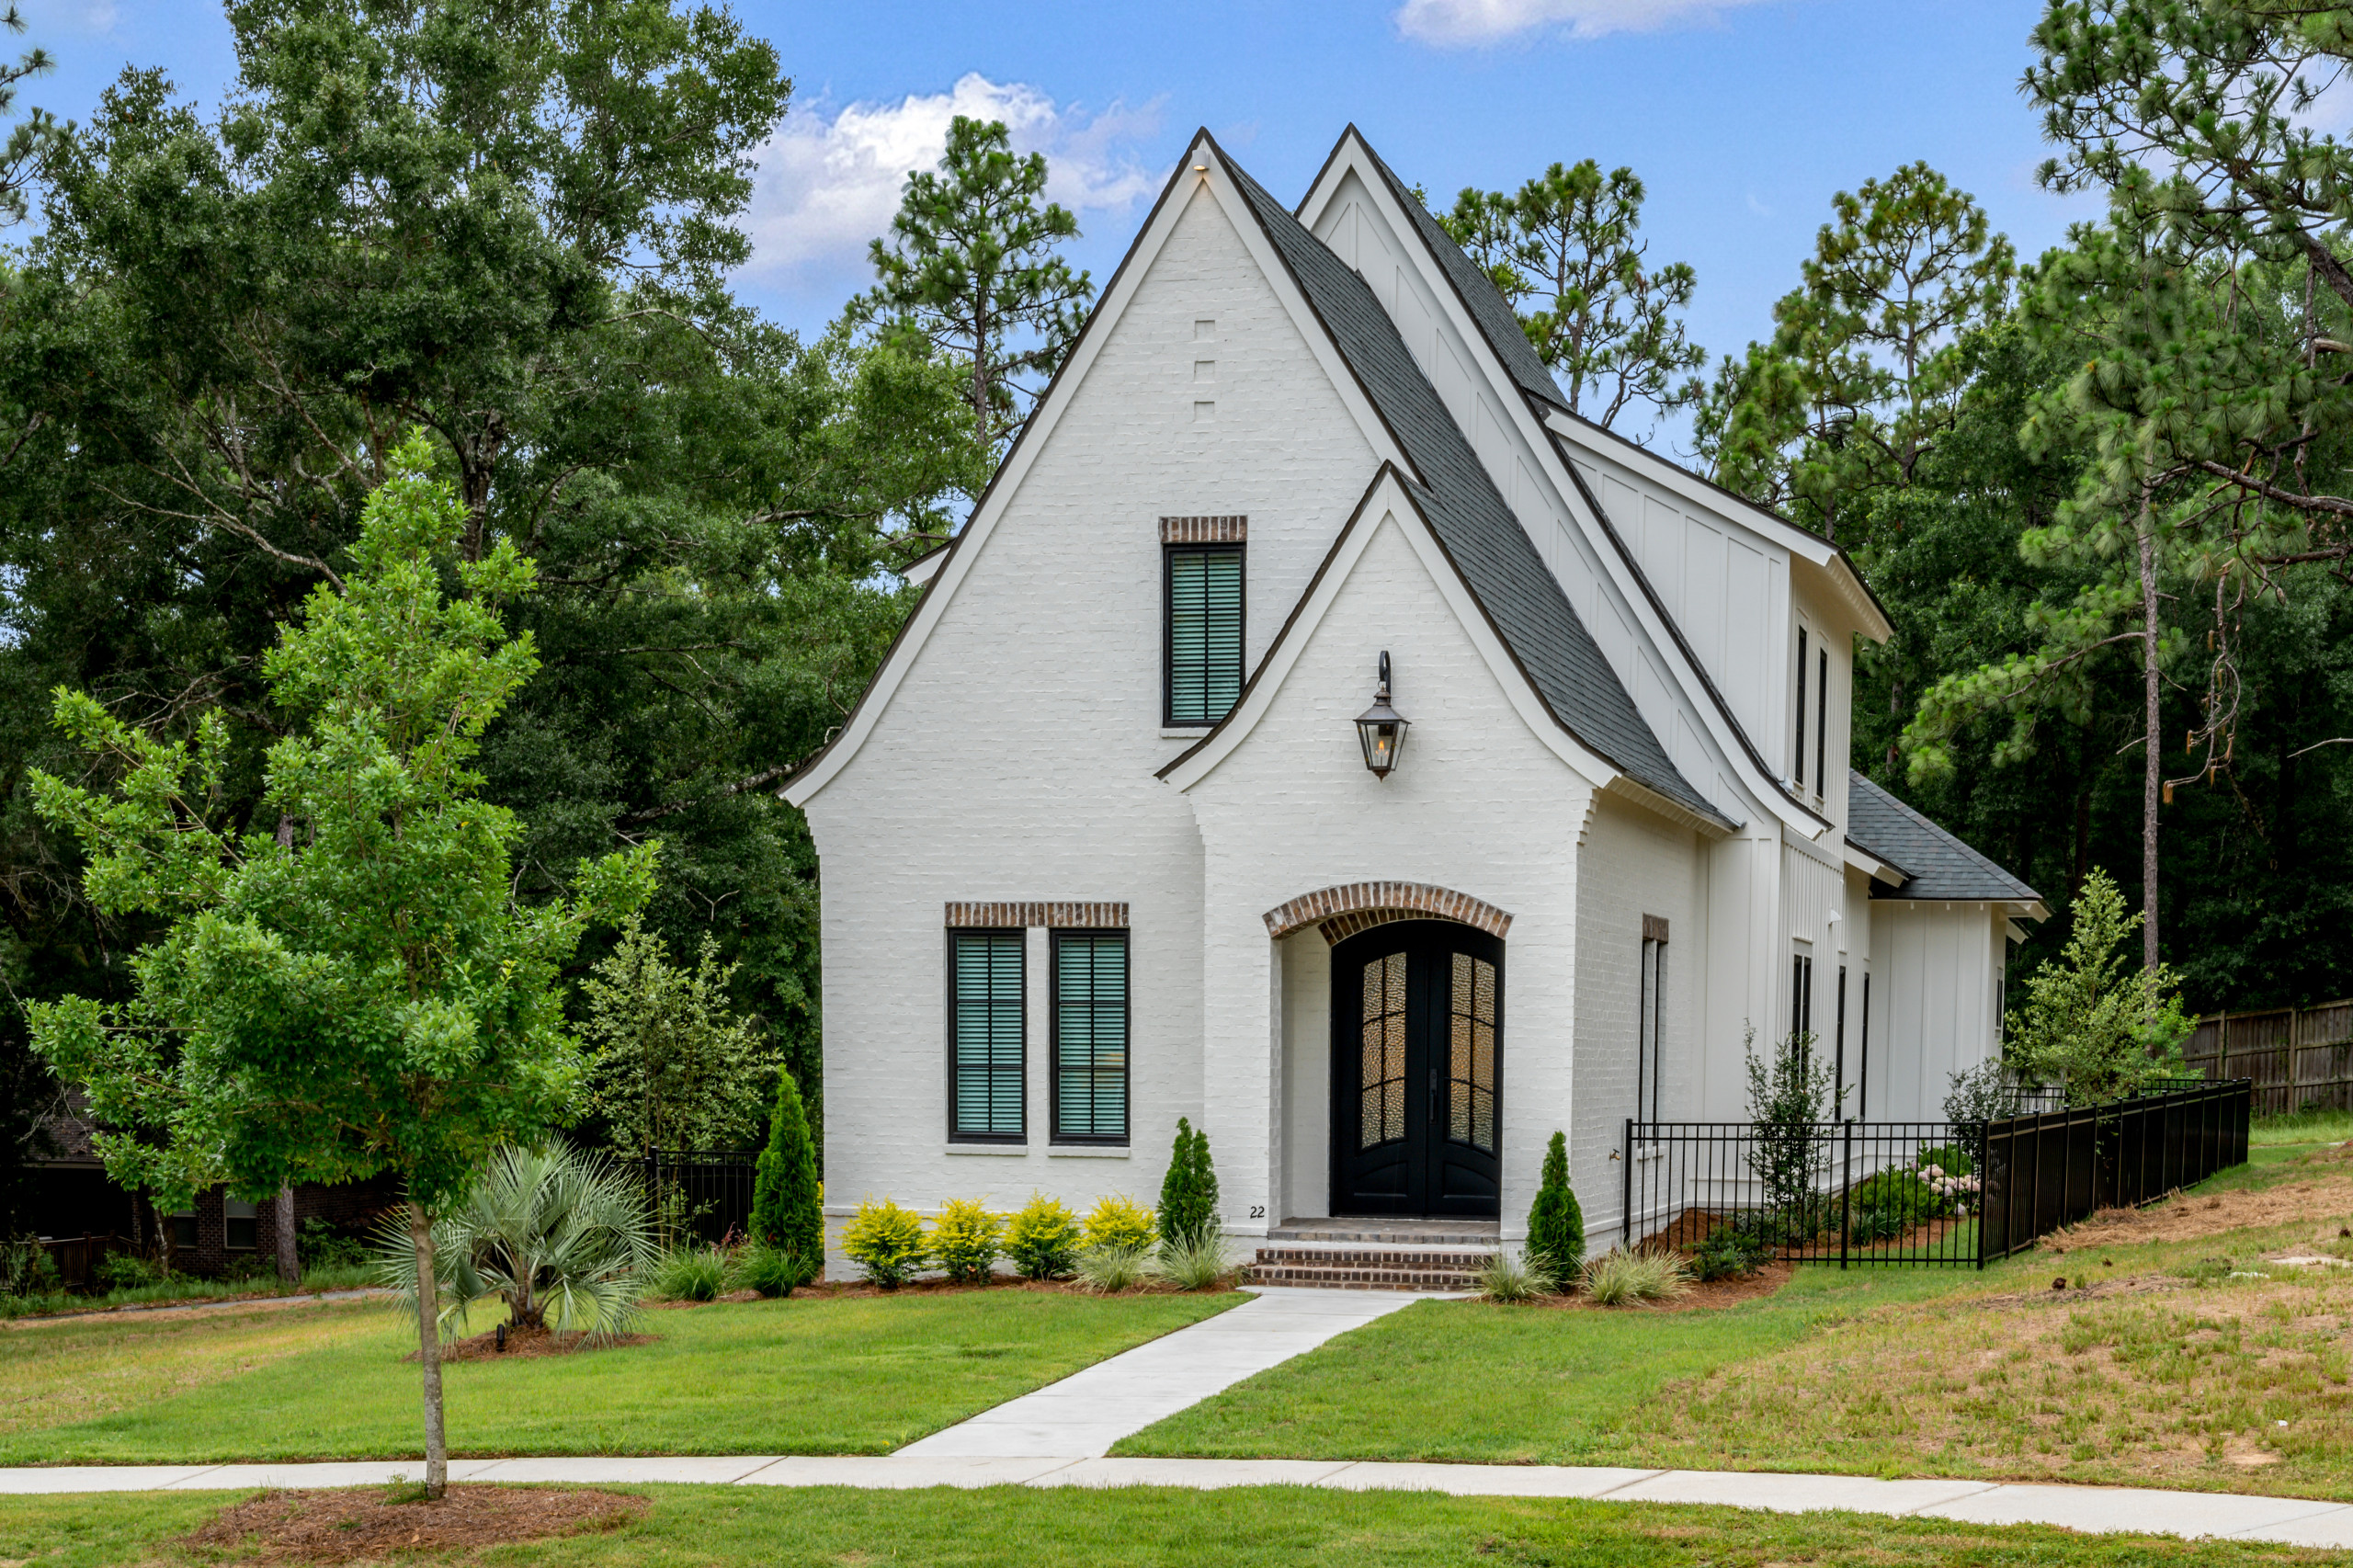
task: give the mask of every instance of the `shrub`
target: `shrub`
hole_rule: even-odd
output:
[[[1973,1141],[1988,1122],[2006,1119],[2018,1114],[2020,1089],[2010,1065],[1999,1059],[1984,1061],[1966,1071],[1949,1074],[1949,1092],[1942,1104],[1943,1117],[1962,1135]]]
[[[1572,1278],[1585,1261],[1586,1244],[1581,1210],[1568,1181],[1564,1134],[1557,1130],[1552,1136],[1543,1163],[1539,1192],[1529,1212],[1526,1249],[1530,1259],[1553,1279]]]
[[[1555,1293],[1555,1280],[1543,1257],[1532,1248],[1518,1254],[1497,1251],[1475,1275],[1480,1297],[1490,1301],[1511,1303],[1526,1301]]]
[[[1151,1253],[1144,1244],[1111,1243],[1090,1246],[1079,1256],[1076,1275],[1088,1290],[1097,1293],[1114,1293],[1136,1288],[1151,1277],[1153,1270]]]
[[[35,1234],[26,1233],[0,1238],[0,1296],[29,1297],[55,1292],[60,1288],[59,1276],[49,1252]]]
[[[160,1263],[126,1253],[109,1253],[101,1256],[92,1269],[92,1283],[98,1291],[142,1289],[161,1283],[169,1277]]]
[[[746,1244],[734,1259],[734,1278],[739,1284],[769,1298],[789,1297],[793,1290],[810,1282],[821,1271],[818,1263],[795,1251],[756,1243]]]
[[[557,1329],[575,1328],[602,1336],[624,1331],[634,1317],[654,1247],[644,1197],[633,1175],[597,1154],[555,1141],[532,1150],[508,1146],[495,1151],[466,1193],[434,1226],[438,1321],[445,1335],[465,1321],[473,1306],[494,1297],[504,1302],[517,1326],[542,1326],[552,1310]],[[377,1245],[379,1277],[415,1303],[415,1256],[401,1211],[392,1210],[383,1221]]]
[[[717,1247],[689,1246],[675,1249],[662,1256],[652,1270],[652,1294],[660,1300],[706,1301],[716,1300],[727,1288],[730,1271],[728,1256]]]
[[[349,1267],[368,1261],[368,1247],[362,1240],[346,1233],[325,1220],[313,1216],[301,1221],[299,1227],[298,1255],[305,1269],[324,1269]]]
[[[1754,1124],[1753,1142],[1745,1158],[1773,1207],[1795,1233],[1801,1225],[1810,1233],[1815,1210],[1815,1183],[1824,1163],[1816,1131],[1829,1087],[1830,1067],[1813,1059],[1813,1035],[1806,1032],[1793,1033],[1773,1049],[1767,1060],[1756,1055],[1752,1028],[1744,1039],[1749,1120]]]
[[[1907,1169],[1883,1170],[1855,1185],[1847,1195],[1848,1214],[1868,1211],[1884,1214],[1903,1222],[1901,1228],[1948,1213],[1950,1204],[1916,1173]]]
[[[755,1242],[785,1250],[821,1265],[824,1255],[824,1230],[817,1155],[799,1089],[790,1071],[780,1071],[767,1143],[758,1157],[750,1232]]]
[[[1068,1276],[1074,1268],[1080,1244],[1080,1230],[1076,1217],[1060,1201],[1034,1192],[1029,1202],[1009,1218],[1002,1250],[1025,1279],[1047,1279]]]
[[[844,1254],[862,1267],[868,1278],[882,1290],[894,1290],[905,1282],[928,1258],[929,1254],[920,1217],[886,1198],[879,1202],[870,1197],[862,1202],[842,1235]]]
[[[1111,1194],[1101,1199],[1083,1221],[1083,1245],[1087,1252],[1108,1247],[1147,1248],[1154,1239],[1154,1215],[1124,1195]]]
[[[986,1284],[996,1258],[1001,1255],[1005,1217],[990,1212],[977,1200],[953,1199],[946,1200],[930,1232],[928,1253],[952,1281],[968,1284]]]
[[[1681,1259],[1671,1253],[1645,1251],[1631,1253],[1615,1250],[1587,1262],[1583,1271],[1584,1291],[1597,1304],[1610,1307],[1677,1299],[1688,1291],[1690,1273]]]
[[[1220,1229],[1217,1180],[1213,1171],[1205,1131],[1194,1131],[1187,1119],[1180,1117],[1162,1190],[1157,1223],[1163,1247],[1182,1247],[1212,1234]]]
[[[1764,1242],[1752,1229],[1737,1224],[1726,1224],[1712,1230],[1692,1252],[1691,1266],[1698,1278],[1705,1282],[1744,1277],[1754,1274],[1768,1260],[1769,1250]]]
[[[2143,971],[2129,939],[2141,926],[2142,915],[2127,911],[2118,886],[2103,869],[2090,869],[2071,906],[2070,936],[2060,960],[2042,962],[2025,981],[2026,1006],[2006,1017],[2003,1033],[2006,1055],[2030,1082],[2063,1082],[2069,1105],[2097,1103],[2141,1092],[2154,1081],[2183,1073],[2181,1047],[2194,1027],[2177,994],[2181,976],[2167,964]]]
[[[1942,1175],[1951,1176],[1967,1176],[1974,1174],[1973,1162],[1966,1151],[1959,1145],[1940,1145],[1923,1148],[1916,1163],[1924,1170],[1934,1165]]]
[[[1222,1232],[1214,1232],[1177,1243],[1163,1242],[1158,1251],[1157,1272],[1180,1291],[1213,1289],[1222,1283],[1233,1267],[1227,1256],[1226,1241]]]

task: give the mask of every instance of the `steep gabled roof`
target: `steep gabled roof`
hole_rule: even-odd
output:
[[[1910,879],[1895,890],[1874,884],[1871,892],[1877,898],[2040,903],[2040,894],[1859,772],[1849,769],[1848,836],[1859,847],[1908,873]]]
[[[1683,778],[1634,704],[1468,441],[1366,283],[1220,149],[1235,185],[1412,464],[1420,482],[1408,486],[1477,600],[1559,722],[1633,780],[1688,809],[1722,822],[1725,815]]]

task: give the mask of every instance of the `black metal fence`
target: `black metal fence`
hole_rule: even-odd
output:
[[[2101,1208],[2137,1206],[2245,1160],[2251,1096],[2247,1082],[2179,1081],[2153,1093],[2095,1107],[2036,1111],[1979,1127],[1944,1122],[1624,1123],[1621,1243],[1693,1252],[1711,1244],[1803,1264],[1982,1267]]]
[[[1985,1174],[1980,1237],[1981,1262],[2008,1256],[2047,1233],[2103,1208],[2131,1207],[2152,1201],[2246,1160],[2254,1085],[2245,1079],[2220,1083],[2175,1079],[2159,1091],[2109,1103],[2025,1116],[1990,1124],[1984,1129],[1980,1169]]]
[[[748,1233],[756,1174],[756,1153],[751,1152],[654,1150],[635,1162],[642,1173],[644,1187],[665,1245],[716,1244]]]

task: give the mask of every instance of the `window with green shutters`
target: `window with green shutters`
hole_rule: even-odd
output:
[[[1052,938],[1052,1134],[1054,1141],[1123,1143],[1128,1141],[1129,949],[1125,932],[1055,932]]]
[[[1222,719],[1237,699],[1243,683],[1244,550],[1234,545],[1190,546],[1165,546],[1166,599],[1165,722],[1171,725],[1212,724]]]
[[[1025,931],[1017,929],[950,932],[949,936],[949,1135],[952,1140],[1017,1142],[1025,1138]]]

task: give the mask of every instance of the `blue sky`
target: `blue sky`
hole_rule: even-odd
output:
[[[1084,233],[1074,258],[1107,278],[1195,127],[1206,124],[1255,176],[1285,198],[1301,194],[1343,126],[1353,119],[1406,180],[1447,195],[1466,184],[1511,187],[1553,160],[1631,164],[1650,189],[1644,228],[1654,260],[1688,260],[1699,276],[1690,328],[1713,352],[1735,351],[1768,328],[1770,302],[1792,285],[1833,192],[1924,157],[1973,194],[2029,257],[2095,208],[2040,191],[2032,176],[2047,149],[2016,88],[2040,0],[1382,0],[1311,5],[1155,5],[975,0],[943,6],[737,0],[738,16],[778,45],[797,89],[784,131],[766,150],[750,223],[759,248],[740,291],[786,325],[814,330],[868,281],[864,243],[886,222],[905,168],[934,159],[951,112],[1002,117],[1052,162],[1057,196],[1078,211]],[[30,36],[60,58],[56,74],[28,85],[24,99],[80,119],[124,63],[162,64],[200,103],[215,103],[233,67],[225,23],[209,0],[24,0]]]

